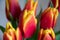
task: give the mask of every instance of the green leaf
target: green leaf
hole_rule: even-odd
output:
[[[43,8],[42,10],[42,7],[39,13],[36,17],[39,22],[42,12]]]
[[[57,35],[59,35],[60,33],[60,31],[54,33]]]
[[[50,1],[49,6],[53,8],[54,7],[52,1]]]
[[[4,33],[5,29],[3,26],[0,26],[0,30]]]
[[[60,34],[59,34],[57,35],[56,36],[56,40],[60,40]]]
[[[19,20],[14,20],[14,19],[10,13],[10,21],[14,29],[18,28],[17,27],[17,21]]]
[[[16,30],[17,26],[17,22],[15,20],[11,20],[11,23],[14,29],[15,28]]]

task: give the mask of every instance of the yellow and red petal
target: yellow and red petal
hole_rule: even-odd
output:
[[[52,40],[52,37],[48,34],[46,34],[43,39],[44,40]]]
[[[23,19],[24,20],[23,25],[24,37],[27,38],[31,37],[35,32],[36,31],[36,27],[37,21],[33,13],[35,12],[32,11],[26,11],[26,12]]]
[[[24,40],[21,38],[23,38],[20,30],[18,26],[17,28],[16,33],[16,40]]]
[[[12,37],[5,32],[4,32],[3,36],[3,40],[12,40]]]
[[[30,37],[35,33],[36,29],[36,25],[34,17],[31,15],[30,16],[30,20],[29,18],[25,20],[28,22],[24,25],[23,29],[24,33],[24,37],[29,38]]]
[[[52,7],[53,16],[54,14],[53,18],[53,22],[52,26],[53,28],[56,24],[57,18],[58,18],[58,14],[59,14],[57,9],[53,8]]]

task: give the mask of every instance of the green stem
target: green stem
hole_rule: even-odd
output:
[[[60,31],[59,31],[55,33],[56,35],[60,34]]]
[[[5,29],[3,26],[0,26],[0,30],[4,33]]]

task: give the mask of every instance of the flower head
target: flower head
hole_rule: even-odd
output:
[[[15,34],[15,30],[10,23],[9,21],[6,26],[6,29],[3,36],[3,40],[15,40],[15,36],[16,38]]]
[[[58,14],[58,10],[54,8],[49,8],[51,7],[48,8],[43,12],[41,16],[40,23],[41,28],[48,29],[46,28],[51,28],[52,27],[53,28],[55,26]]]
[[[38,40],[55,40],[55,34],[52,28],[48,29],[44,29],[42,28],[39,33]]]
[[[33,0],[28,0],[28,1],[25,7],[23,12],[22,13],[19,18],[19,26],[22,33],[25,38],[29,38],[35,33],[36,29],[36,27],[37,21],[35,17],[35,13],[36,7],[38,2],[36,1],[37,2],[33,2]]]
[[[16,30],[12,27],[12,26],[10,22],[8,22],[6,26],[6,29],[3,35],[3,40],[22,40],[22,36],[20,31],[18,27]]]
[[[6,12],[6,16],[9,21],[11,18],[10,19],[11,15],[14,19],[18,19],[21,12],[21,9],[18,3],[18,0],[6,0],[6,8],[5,6]]]

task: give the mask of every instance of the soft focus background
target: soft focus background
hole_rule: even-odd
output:
[[[6,23],[9,21],[6,19],[5,10],[5,0],[0,0],[0,25],[3,25],[1,26],[6,27]],[[43,9],[43,10],[47,8],[49,1],[50,0],[38,0],[38,3],[37,14],[39,13],[41,6]],[[60,29],[59,25],[60,27],[60,20],[59,22],[60,18],[60,13],[57,20],[56,27],[54,28],[56,33],[58,31],[60,30]],[[22,9],[23,9],[26,2],[26,0],[19,0],[19,3]],[[0,29],[0,40],[3,40],[3,34]]]

